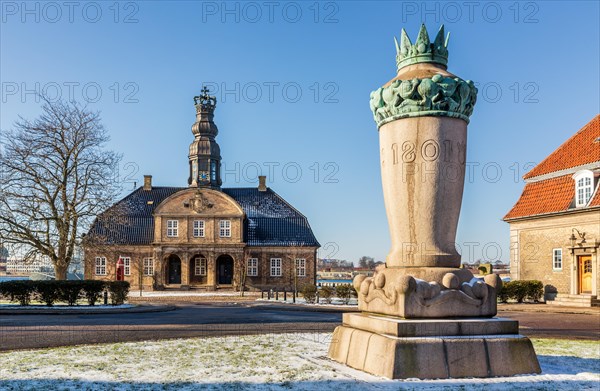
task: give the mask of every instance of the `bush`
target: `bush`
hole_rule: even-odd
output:
[[[43,302],[47,306],[52,306],[60,297],[60,293],[59,284],[65,281],[41,280],[43,281],[34,281],[34,295],[37,300]]]
[[[87,283],[91,281],[79,281],[75,280],[73,281],[60,281],[59,287],[60,289],[60,300],[68,303],[69,306],[74,306],[82,295],[82,292]]]
[[[352,288],[350,284],[339,284],[341,285],[337,285],[335,289],[337,297],[343,300],[344,304],[348,304],[350,299],[352,295]]]
[[[83,287],[83,295],[87,301],[89,306],[94,306],[99,299],[100,299],[105,288],[105,282],[96,280],[85,280]]]
[[[12,302],[18,301],[21,306],[26,306],[30,303],[32,295],[35,290],[35,281],[27,280],[23,280],[21,281],[7,281],[0,284],[0,292],[3,296],[7,298]]]
[[[311,304],[316,302],[315,301],[317,293],[317,286],[313,284],[306,284],[301,287],[301,292],[306,302]]]
[[[544,288],[542,282],[537,280],[517,280],[504,283],[501,289],[498,293],[498,300],[503,303],[505,303],[509,300],[514,300],[521,304],[526,299],[537,303],[543,294],[543,290]]]
[[[529,281],[525,281],[527,284],[527,299],[533,301],[537,303],[542,296],[544,291],[544,287],[542,282],[537,280],[531,280]]]
[[[332,288],[328,286],[324,286],[319,289],[320,294],[320,298],[321,296],[325,301],[328,305],[329,304],[331,303],[331,299],[334,293]]]
[[[126,301],[129,291],[130,287],[130,283],[126,281],[112,281],[107,283],[107,287],[111,297],[111,303],[113,306],[118,305],[122,305]]]

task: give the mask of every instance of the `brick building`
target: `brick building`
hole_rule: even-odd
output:
[[[85,276],[90,279],[128,280],[136,290],[141,283],[145,289],[177,288],[181,289],[198,288],[208,289],[244,287],[254,289],[293,287],[315,282],[318,243],[305,216],[293,207],[266,185],[266,177],[260,177],[258,186],[253,188],[221,188],[221,159],[219,146],[215,140],[218,130],[213,120],[216,99],[204,89],[202,95],[194,98],[196,109],[196,122],[191,126],[195,138],[189,149],[189,178],[187,187],[154,187],[151,176],[145,176],[143,185],[97,217],[84,241],[85,255]]]
[[[553,291],[558,292],[553,304],[580,305],[589,305],[597,303],[596,299],[600,289],[600,279],[598,250],[600,242],[600,116],[598,115],[532,170],[524,176],[526,184],[520,199],[503,219],[510,224],[511,258],[511,278],[524,280],[533,279],[541,280],[546,287],[548,299],[554,299]]]

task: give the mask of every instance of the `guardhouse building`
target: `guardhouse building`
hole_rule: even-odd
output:
[[[221,154],[216,138],[218,130],[213,120],[217,100],[203,88],[202,95],[194,97],[197,121],[191,126],[194,139],[189,148],[189,175],[187,187],[158,187],[153,185],[151,176],[145,176],[143,186],[135,190],[96,218],[84,240],[85,258],[85,277],[89,279],[128,280],[134,290],[142,285],[144,289],[203,289],[212,290],[220,288],[239,289],[298,288],[307,283],[315,283],[317,251],[319,246],[306,217],[266,185],[266,178],[262,175],[256,188],[221,188]]]

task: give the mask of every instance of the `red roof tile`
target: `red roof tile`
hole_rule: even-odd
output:
[[[595,141],[600,137],[600,115],[598,115],[593,119],[568,140],[564,143],[555,151],[523,177],[527,179],[546,174],[583,165],[600,161],[600,142]]]
[[[563,211],[567,210],[574,199],[575,193],[575,186],[572,178],[572,174],[562,176],[546,180],[526,184],[521,197],[512,209],[503,219],[506,220],[529,216]]]

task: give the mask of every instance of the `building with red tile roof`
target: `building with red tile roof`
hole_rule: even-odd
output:
[[[600,115],[599,114],[524,176],[525,184],[522,195],[510,211],[505,215],[504,220],[510,224],[511,240],[511,274],[513,279],[540,279],[546,287],[547,298],[552,298],[558,293],[553,303],[588,305],[595,304],[600,286],[600,277],[598,255],[600,242]]]

